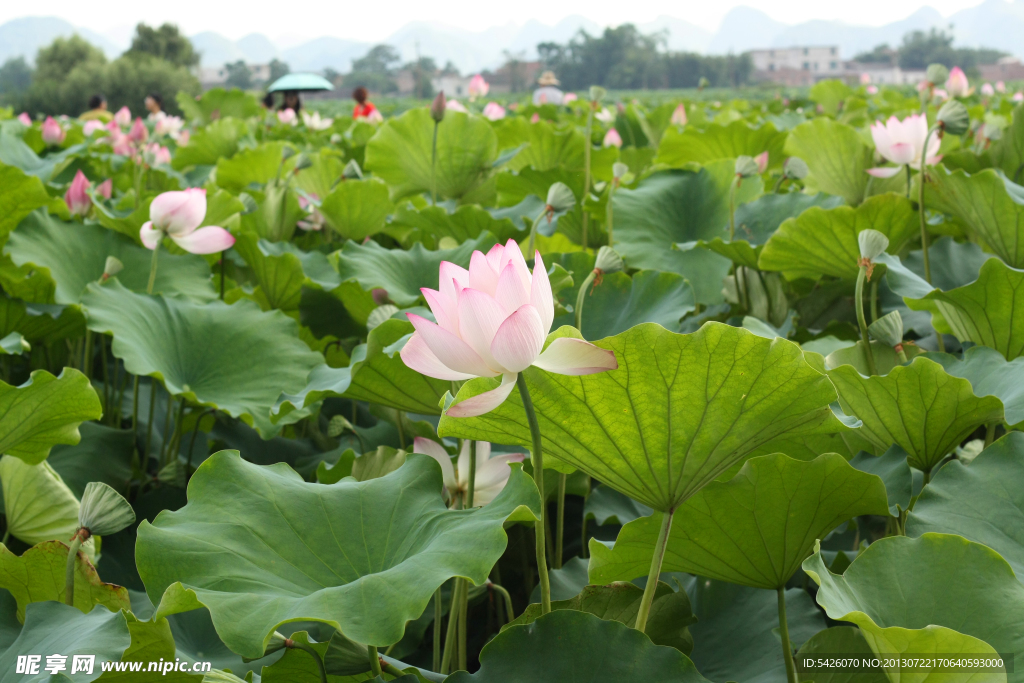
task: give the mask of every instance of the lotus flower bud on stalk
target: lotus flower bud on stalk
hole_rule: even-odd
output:
[[[88,120],[83,126],[83,134],[87,137],[91,137],[96,131],[105,130],[105,126],[103,122],[98,120]]]
[[[855,289],[855,308],[862,339],[867,366],[871,375],[876,375],[877,372],[869,341],[869,333],[864,312],[864,283],[870,280],[873,272],[874,264],[873,260],[887,249],[889,241],[886,235],[873,229],[865,229],[858,234],[858,243],[860,251],[860,257],[858,261],[858,276]]]
[[[612,248],[608,246],[602,246],[598,251],[594,268],[580,285],[575,306],[575,327],[582,332],[582,315],[585,301],[584,297],[589,287],[591,295],[594,289],[602,283],[604,274],[621,271],[625,266],[622,257]]]
[[[27,112],[22,112],[17,118],[20,123],[26,126],[32,126],[32,120],[30,116],[29,116]]]
[[[122,128],[129,126],[132,122],[132,116],[128,106],[124,106],[116,112],[113,118],[113,123]]]
[[[488,102],[483,109],[483,116],[489,120],[494,121],[504,119],[506,115],[506,109],[496,102]]]
[[[684,126],[688,123],[685,104],[679,103],[675,109],[671,117],[671,124],[678,126]]]
[[[108,200],[111,198],[113,189],[112,186],[112,179],[109,178],[99,185],[98,185],[95,191],[96,194]]]
[[[128,134],[128,139],[137,144],[144,142],[148,138],[149,132],[141,118],[136,118]]]
[[[901,314],[897,309],[885,315],[880,317],[870,324],[868,328],[871,337],[893,348],[899,356],[901,363],[907,363],[907,358],[903,346],[904,325]]]
[[[443,89],[435,97],[430,107],[430,113],[431,117],[436,123],[440,123],[444,119],[446,108],[446,101]]]
[[[64,197],[65,202],[71,214],[74,215],[85,216],[89,211],[92,205],[92,201],[87,191],[90,186],[90,183],[82,171],[78,170]]]
[[[117,258],[113,256],[107,256],[105,263],[104,271],[101,277],[101,281],[105,281],[121,272],[124,267],[122,262]]]
[[[576,93],[569,92],[565,94],[563,98],[563,104],[568,104],[572,102],[577,101],[578,97]]]
[[[995,91],[992,85],[986,82],[982,85],[981,90],[981,94],[986,97],[990,97],[994,95]]]
[[[612,147],[621,148],[623,144],[623,140],[615,128],[610,128],[603,139],[603,147]]]
[[[298,122],[296,114],[294,110],[290,108],[288,108],[281,111],[277,112],[277,116],[278,120],[281,124],[295,126]]]
[[[62,144],[66,136],[66,133],[58,122],[52,116],[48,116],[42,125],[41,132],[42,141],[49,146],[56,146]]]
[[[866,92],[870,95],[876,95],[879,91],[878,87],[874,85],[868,85],[866,88]]]
[[[968,79],[966,75],[960,67],[954,67],[949,71],[949,76],[946,82],[946,89],[949,93],[951,97],[965,97],[970,94],[970,87]]]
[[[1006,89],[1005,82],[1001,80],[996,82],[995,87],[995,91],[1001,93],[1005,93]]]
[[[468,91],[471,101],[479,97],[485,97],[489,91],[489,85],[481,74],[475,74],[470,80],[468,87]]]

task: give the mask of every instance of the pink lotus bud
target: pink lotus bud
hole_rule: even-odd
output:
[[[993,87],[990,83],[984,83],[981,88],[981,93],[983,96],[990,97],[994,95],[995,91]]]
[[[477,74],[472,77],[468,86],[468,91],[470,98],[482,97],[486,96],[489,90],[489,85],[481,75]]]
[[[141,118],[136,118],[128,134],[128,138],[133,142],[140,143],[145,141],[148,136],[148,131]]]
[[[611,128],[604,137],[603,142],[603,147],[608,147],[613,146],[618,148],[622,147],[623,142],[621,137],[615,128]]]
[[[30,116],[26,112],[22,112],[17,118],[23,125],[28,126],[32,126],[32,120]]]
[[[57,121],[52,117],[48,116],[42,125],[41,135],[43,140],[46,144],[51,146],[60,145],[65,139],[66,133]]]
[[[759,174],[763,174],[766,170],[768,166],[769,160],[769,153],[767,150],[756,156],[754,158]]]
[[[83,127],[83,133],[86,137],[90,137],[94,133],[99,130],[104,130],[105,127],[102,121],[96,120],[88,120]]]
[[[577,101],[578,97],[576,93],[569,92],[565,94],[563,98],[563,104],[568,104],[572,102]]]
[[[277,118],[281,124],[295,126],[298,122],[297,116],[294,110],[290,108],[277,112]]]
[[[112,179],[109,178],[96,187],[95,193],[105,199],[109,200],[112,196]]]
[[[863,85],[869,85],[872,79],[870,74],[865,72],[860,75],[860,83]]]
[[[531,124],[535,124],[539,122],[540,120],[539,114],[535,112],[532,116],[530,120]]]
[[[185,146],[189,143],[190,137],[190,131],[186,129],[182,131],[178,136],[176,142],[179,147]]]
[[[140,228],[140,239],[145,247],[152,250],[156,249],[164,235],[168,236],[180,247],[193,254],[206,254],[222,252],[234,244],[235,238],[226,230],[217,226],[208,226],[199,228],[206,214],[207,206],[205,189],[191,188],[184,191],[165,192],[154,199],[150,206],[150,219]]]
[[[916,88],[918,92],[923,92],[927,90],[933,85],[926,80],[922,80],[917,84]]]
[[[375,124],[380,123],[384,121],[384,117],[378,109],[374,109],[368,114],[364,117],[364,121]],[[336,144],[333,140],[333,135],[332,138],[332,143]]]
[[[463,113],[468,113],[468,110],[457,100],[451,100],[446,102],[446,110],[448,110]]]
[[[499,104],[495,102],[490,102],[483,108],[483,116],[492,121],[503,119],[506,115],[506,110]]]
[[[71,214],[85,216],[88,212],[92,203],[87,191],[91,184],[81,170],[78,170],[71,184],[64,197],[66,203]]]
[[[132,116],[130,111],[127,106],[123,106],[114,116],[113,123],[119,127],[126,127],[130,125],[132,121]]]
[[[996,82],[995,86],[995,90],[1000,93],[1006,93],[1006,87],[1004,81],[1001,80]]]
[[[154,127],[154,131],[156,135],[168,135],[172,137],[177,137],[185,122],[179,117],[166,115],[158,119]]]
[[[153,143],[149,148],[148,152],[151,157],[150,165],[165,165],[171,163],[171,156],[170,152],[167,148],[156,143]]]
[[[387,290],[383,288],[374,288],[371,293],[373,299],[378,306],[384,305],[390,302],[389,294]]]
[[[963,97],[968,95],[970,91],[969,82],[966,75],[960,67],[953,67],[950,71],[949,77],[946,83],[946,88],[952,97]]]
[[[123,156],[130,156],[133,151],[132,143],[128,136],[122,133],[118,133],[114,138],[112,142],[113,152],[118,155]]]
[[[675,108],[671,117],[671,122],[673,125],[680,126],[687,124],[687,117],[685,105],[681,103]]]
[[[430,108],[430,113],[431,117],[435,122],[440,123],[444,117],[446,109],[446,101],[443,89],[437,95],[432,102]]]
[[[866,89],[866,92],[871,95],[876,95],[879,91],[878,87],[873,85],[868,85]]]

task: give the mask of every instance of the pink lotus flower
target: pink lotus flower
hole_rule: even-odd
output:
[[[206,254],[224,251],[234,244],[235,239],[225,228],[210,226],[198,229],[205,217],[207,206],[205,189],[191,188],[184,191],[174,191],[162,193],[154,199],[150,206],[150,219],[140,228],[140,237],[145,247],[151,250],[156,250],[163,236],[167,235],[180,247],[193,254]]]
[[[683,126],[687,124],[687,117],[685,105],[681,103],[675,108],[671,117],[671,124],[678,126]]]
[[[995,90],[991,84],[986,82],[982,85],[981,90],[981,95],[988,97],[994,96]]]
[[[489,102],[483,109],[483,116],[492,121],[500,120],[506,117],[506,109],[496,102]]]
[[[505,486],[511,474],[509,463],[524,461],[525,453],[506,454],[490,457],[491,447],[490,442],[476,441],[476,463],[473,506],[484,506],[493,500]],[[460,497],[464,500],[468,492],[470,461],[470,440],[464,440],[457,461],[457,466],[453,468],[451,458],[442,446],[435,441],[421,437],[415,437],[412,452],[428,455],[440,463],[445,488],[452,503]]]
[[[98,120],[88,120],[83,126],[83,133],[86,137],[90,137],[94,132],[101,130],[105,130],[105,126],[103,122]]]
[[[1024,92],[1018,90],[1012,97],[1012,102],[1024,102]]]
[[[106,130],[114,134],[117,134],[121,132],[121,128],[115,120],[111,120],[105,126]]]
[[[128,134],[128,138],[133,142],[138,143],[144,142],[148,138],[149,132],[141,118],[136,118]]]
[[[132,122],[132,116],[128,106],[124,106],[113,116],[113,123],[119,127],[123,128],[129,126]]]
[[[569,92],[571,93],[566,93],[563,97],[563,104],[568,104],[572,102],[577,101],[578,97],[576,93]]]
[[[281,124],[294,126],[298,124],[297,116],[294,110],[290,108],[288,108],[281,111],[277,112],[277,118]]]
[[[760,154],[754,157],[754,160],[757,165],[758,173],[763,174],[766,170],[768,166],[769,160],[769,151],[765,151]]]
[[[613,146],[618,148],[622,147],[623,142],[621,137],[615,128],[611,128],[606,134],[602,143],[604,147],[608,147]]]
[[[995,90],[1000,93],[1005,93],[1006,89],[1005,82],[1000,80],[996,82],[995,86]]]
[[[376,124],[384,122],[384,117],[378,109],[374,109],[368,114],[361,119],[367,122]]]
[[[32,126],[32,120],[30,116],[26,112],[22,112],[18,117],[19,122],[26,126]]]
[[[64,200],[68,207],[71,214],[84,216],[89,212],[92,202],[87,192],[90,183],[82,171],[78,170],[69,188],[64,196]]]
[[[164,116],[157,120],[154,127],[154,133],[158,136],[166,135],[175,138],[179,135],[184,125],[183,119],[176,116]]]
[[[944,89],[937,88],[933,90],[933,96],[938,99],[944,101],[950,99],[949,93]]]
[[[66,137],[66,133],[57,121],[53,117],[48,116],[42,125],[41,133],[42,139],[47,145],[53,146],[60,145]]]
[[[446,110],[451,111],[464,113],[468,113],[468,110],[457,100],[452,99],[446,102]]]
[[[112,141],[113,152],[118,155],[123,156],[131,156],[134,148],[131,141],[128,136],[122,133],[117,133]]]
[[[489,90],[489,85],[481,75],[477,74],[471,78],[468,87],[468,93],[471,99],[473,99],[486,96]]]
[[[866,89],[866,92],[871,95],[876,95],[879,91],[878,87],[873,85],[868,85]]]
[[[446,413],[453,417],[470,417],[484,414],[498,407],[512,391],[519,373],[532,365],[552,373],[571,375],[591,374],[617,368],[615,354],[580,339],[558,338],[542,351],[554,317],[554,302],[548,277],[541,255],[537,251],[532,276],[515,240],[510,239],[505,246],[495,245],[486,255],[478,251],[472,254],[469,271],[448,262],[441,262],[439,274],[439,290],[420,289],[438,324],[411,313],[407,314],[416,331],[401,351],[401,357],[407,366],[425,375],[444,380],[463,380],[475,377],[503,377],[500,386],[454,405]]]
[[[901,121],[892,115],[885,124],[878,120],[870,129],[878,151],[884,158],[898,166],[868,169],[867,172],[875,177],[884,178],[892,177],[901,171],[904,165],[919,167],[923,153],[927,164],[937,163],[942,157],[937,155],[942,142],[935,134],[930,138],[927,151],[923,149],[928,130],[926,116],[919,114],[914,114]]]
[[[946,88],[952,97],[963,97],[970,94],[970,88],[968,80],[965,73],[958,67],[954,67],[950,70],[950,74],[946,83]]]
[[[540,120],[539,113],[534,112],[531,117],[530,122],[531,124],[535,124],[539,122]]]
[[[862,72],[860,76],[860,83],[863,85],[867,85],[871,84],[872,78],[870,74],[866,72]]]
[[[606,124],[610,124],[615,119],[615,115],[606,107],[601,109],[601,110],[594,114],[594,118],[601,122]]]
[[[151,166],[156,165],[163,165],[170,164],[172,159],[171,154],[167,147],[162,146],[157,143],[153,143],[146,149],[146,155],[147,161]]]
[[[316,206],[312,201],[319,201],[319,196],[315,193],[311,193],[308,197],[301,194],[297,197],[301,209],[307,212],[307,216],[309,220],[301,220],[297,221],[297,227],[304,231],[321,231],[325,223],[325,219]]]
[[[96,187],[95,193],[103,198],[108,200],[111,198],[113,189],[112,186],[112,179],[109,178]]]

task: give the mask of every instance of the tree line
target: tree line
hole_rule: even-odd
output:
[[[900,45],[895,48],[890,47],[887,43],[876,46],[873,50],[856,55],[854,61],[865,63],[882,63],[906,69],[919,70],[927,69],[930,64],[939,63],[951,68],[957,66],[970,74],[983,64],[992,64],[1008,53],[997,50],[984,48],[958,48],[953,46],[954,39],[953,35],[942,30],[933,28],[927,32],[919,30],[905,34]]]

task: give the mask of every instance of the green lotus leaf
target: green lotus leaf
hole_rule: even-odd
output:
[[[79,500],[46,461],[30,466],[14,456],[0,456],[0,482],[4,492],[3,500],[8,533],[31,546],[48,540],[57,540],[68,542],[78,529]],[[91,539],[82,546],[90,556],[95,556],[95,542]]]
[[[388,187],[378,179],[365,180],[349,180],[339,183],[329,194],[322,198],[320,210],[326,220],[329,227],[344,238],[352,240],[362,240],[383,230],[386,217],[392,212],[393,207],[388,197]]]
[[[1005,560],[990,548],[955,535],[927,533],[919,538],[889,537],[876,541],[859,554],[842,575],[833,574],[825,565],[819,551],[806,560],[802,567],[819,586],[816,599],[831,619],[857,624],[874,652],[994,656],[996,652],[1021,652],[1024,644],[1024,589]],[[1012,682],[1024,680],[1024,670],[1008,674],[1006,680]],[[1004,680],[993,676],[982,680]]]
[[[756,128],[751,126],[745,121],[735,121],[726,125],[713,124],[702,130],[692,127],[685,128],[680,132],[673,126],[669,126],[657,147],[657,154],[654,163],[678,168],[692,162],[701,164],[724,159],[732,160],[742,155],[754,157],[764,152],[769,152],[769,164],[774,167],[783,161],[783,150],[786,140],[786,133],[778,131],[773,124],[767,123]]]
[[[228,117],[215,120],[208,125],[197,129],[190,137],[187,145],[178,147],[172,158],[172,168],[179,170],[198,165],[213,166],[222,158],[230,158],[238,151],[240,139],[248,134],[248,126],[245,121]]]
[[[272,632],[285,621],[324,621],[355,641],[385,645],[400,641],[407,622],[420,616],[437,587],[453,576],[461,576],[481,585],[508,542],[501,525],[521,507],[539,519],[540,501],[532,481],[517,466],[501,494],[487,506],[471,511],[448,511],[439,494],[442,487],[440,467],[429,456],[410,456],[405,465],[389,475],[365,482],[343,481],[329,486],[307,483],[286,464],[262,467],[245,462],[234,452],[223,451],[206,459],[190,480],[188,505],[176,512],[166,511],[139,526],[136,556],[139,571],[154,602],[162,599],[157,616],[207,606],[220,637],[233,651],[250,658],[261,657]]]
[[[161,660],[173,662],[177,655],[173,634],[167,619],[161,619],[154,621],[143,621],[129,611],[125,613],[132,644],[124,652],[119,661],[124,662],[142,662],[142,672],[118,671],[107,672],[100,680],[127,683],[142,683],[148,680],[156,680],[156,674],[147,671],[151,662],[159,664]],[[206,679],[203,674],[195,674],[182,671],[164,672],[160,669],[159,679],[175,683],[205,683]]]
[[[842,198],[821,193],[811,194],[794,192],[785,194],[766,194],[737,207],[735,215],[736,238],[730,241],[721,236],[710,240],[698,240],[696,244],[729,258],[735,263],[756,269],[758,265],[758,258],[766,242],[786,219],[797,217],[807,209],[815,206],[824,209],[831,209],[843,205]]]
[[[297,230],[297,222],[307,217],[298,200],[299,196],[293,189],[289,181],[282,179],[269,182],[260,190],[250,188],[245,192],[256,204],[256,209],[242,216],[241,223],[241,230],[252,232],[273,242],[290,240]]]
[[[860,134],[853,127],[826,117],[819,117],[801,124],[791,131],[785,145],[785,155],[798,157],[806,162],[810,170],[807,182],[823,192],[843,197],[850,205],[859,205],[864,199],[870,177],[865,171],[873,165],[873,150],[865,144]]]
[[[863,514],[887,514],[886,489],[879,477],[863,473],[850,466],[842,456],[830,452],[806,463],[780,453],[749,459],[734,478],[727,482],[712,482],[681,504],[675,512],[661,571],[680,571],[757,588],[773,589],[782,588],[812,550],[814,540],[822,538],[844,521]],[[648,573],[664,516],[659,513],[625,524],[611,549],[595,539],[591,541],[590,582],[600,584],[636,578]]]
[[[866,473],[875,475],[882,479],[885,486],[890,515],[899,516],[899,511],[908,509],[911,503],[913,486],[913,475],[909,465],[907,453],[898,445],[893,444],[883,455],[876,456],[863,450],[848,462],[852,467]]]
[[[613,620],[605,620],[588,613],[571,610],[556,610],[527,625],[509,627],[489,642],[480,654],[480,668],[475,674],[459,671],[446,679],[447,683],[520,683],[525,680],[540,683],[619,683],[623,681],[644,681],[648,683],[701,683],[706,682],[688,658],[676,649],[655,645],[642,633]]]
[[[835,432],[842,429],[828,405],[835,400],[836,392],[825,377],[807,365],[797,344],[780,339],[768,340],[741,329],[710,322],[692,335],[679,335],[653,324],[642,324],[595,344],[615,352],[619,369],[585,376],[553,375],[532,366],[524,372],[540,425],[545,452],[656,510],[671,510],[760,446],[779,436]],[[520,397],[515,391],[497,410],[475,418],[442,417],[437,434],[527,446],[532,442]],[[493,380],[478,379],[467,382],[458,393],[457,402],[492,387]]]
[[[961,170],[951,172],[939,164],[929,175],[928,184],[938,197],[940,206],[970,228],[971,232],[1012,268],[1024,268],[1024,245],[1018,237],[1024,228],[1024,199],[1019,195],[1022,189],[993,169],[987,169],[974,174],[968,174]],[[1018,189],[1016,194],[1008,191],[1010,185]]]
[[[125,491],[132,476],[131,463],[135,448],[135,439],[131,431],[116,429],[93,422],[83,422],[80,427],[81,439],[77,445],[57,445],[50,452],[47,461],[77,497],[81,497],[90,482],[104,482],[116,490]]]
[[[975,396],[995,396],[1003,402],[1005,413],[1004,417],[1007,424],[1018,425],[1024,421],[1024,358],[1019,357],[1008,363],[997,350],[984,346],[974,346],[965,350],[962,359],[943,353],[927,353],[925,357],[938,363],[951,375],[967,379],[971,383]]]
[[[119,282],[132,291],[145,292],[148,284],[153,252],[134,243],[125,236],[98,226],[67,223],[39,211],[26,218],[10,237],[6,250],[17,266],[30,266],[52,281],[52,299],[41,303],[78,304],[88,285],[101,279],[108,256],[117,257],[125,266],[118,276]],[[192,255],[175,255],[162,251],[158,256],[158,270],[153,291],[181,295],[199,302],[211,301],[217,297],[211,283],[209,266],[201,257]]]
[[[110,230],[120,233],[132,240],[132,242],[141,247],[140,228],[149,219],[149,208],[155,196],[143,197],[138,206],[130,201],[113,205],[103,202],[94,202],[95,215],[100,225]]]
[[[26,612],[25,625],[17,639],[0,657],[0,683],[45,683],[65,677],[61,675],[52,676],[45,668],[48,655],[59,654],[67,657],[65,674],[70,674],[75,655],[94,655],[94,663],[91,675],[81,672],[65,678],[76,682],[87,683],[102,677],[104,663],[120,661],[123,654],[132,644],[126,614],[97,607],[86,615],[74,608],[57,602],[43,602],[30,605]],[[37,674],[16,673],[17,658],[26,655],[41,656]]]
[[[585,587],[579,594],[569,599],[552,601],[551,610],[572,610],[589,613],[603,619],[615,621],[634,628],[644,590],[632,584],[623,581],[601,586],[593,585]],[[692,615],[689,599],[685,590],[675,591],[665,582],[658,583],[645,632],[655,644],[675,648],[688,655],[692,649],[693,642],[687,631],[687,626],[697,620]],[[532,623],[542,616],[541,605],[533,602],[517,619],[502,627],[502,631],[513,627]]]
[[[998,259],[988,259],[983,264],[977,280],[970,284],[947,291],[934,290],[925,295],[913,298],[903,295],[910,309],[932,311],[932,323],[938,331],[954,334],[961,342],[968,341],[993,348],[1003,355],[1006,360],[1011,361],[1024,354],[1024,317],[1015,314],[1017,296],[1024,298],[1024,271],[1011,268]]]
[[[251,184],[261,186],[275,178],[282,169],[282,162],[285,143],[275,141],[265,143],[253,148],[243,149],[230,158],[221,158],[216,162],[215,177],[218,186],[236,194],[249,189]],[[290,160],[284,164],[286,169],[294,162]]]
[[[340,278],[323,253],[315,251],[306,253],[290,242],[272,242],[262,238],[252,232],[244,231],[237,235],[234,248],[250,267],[258,286],[255,300],[266,303],[265,309],[274,308],[285,311],[296,311],[300,305],[303,287],[321,288],[332,290],[340,284]]]
[[[477,238],[486,231],[503,243],[509,239],[522,237],[530,226],[523,226],[521,216],[517,225],[510,212],[509,216],[495,216],[489,211],[474,205],[463,205],[450,212],[444,206],[427,206],[416,210],[409,202],[400,207],[384,230],[404,244],[411,244],[418,241],[435,248],[440,238],[449,237],[460,243]],[[528,209],[521,209],[531,222],[544,208],[541,201],[537,199],[537,205]]]
[[[731,265],[728,259],[711,254],[702,249],[672,250],[672,244],[728,237],[730,187],[735,178],[732,161],[722,160],[696,170],[681,170],[656,173],[642,180],[635,189],[621,188],[613,196],[615,249],[621,254],[630,268],[646,269],[678,273],[688,279],[694,289],[698,302],[712,304],[722,302],[722,280]],[[737,190],[735,201],[737,206],[754,199],[763,192],[761,178],[746,179]]]
[[[1003,403],[993,396],[977,397],[967,380],[948,374],[939,364],[920,356],[908,365],[894,368],[888,375],[865,377],[850,365],[844,365],[826,372],[839,393],[839,403],[845,413],[858,418],[864,423],[859,432],[873,444],[883,450],[897,443],[907,452],[910,464],[917,469],[928,471],[980,426],[999,421],[1003,419]]]
[[[387,182],[392,200],[424,192],[428,193],[435,187],[432,172],[432,141],[436,127],[427,108],[415,108],[387,121],[366,144],[365,167]],[[437,127],[436,190],[438,197],[460,199],[478,189],[490,177],[498,152],[497,136],[487,120],[461,113],[449,111]]]
[[[693,662],[705,677],[718,682],[739,681],[746,683],[782,683],[787,680],[780,641],[776,632],[778,628],[778,598],[775,592],[695,577],[688,590],[697,620],[689,628],[694,640]],[[785,593],[787,620],[791,642],[795,645],[804,642],[825,626],[825,619],[811,597],[803,589],[788,589]]]
[[[680,321],[697,307],[692,287],[684,278],[674,273],[641,270],[631,277],[622,272],[602,274],[600,283],[589,286],[583,300],[582,332],[585,339],[599,339],[618,334],[641,323],[656,323],[670,330],[678,330]],[[574,286],[559,293],[560,298],[576,303],[576,297],[586,273],[574,273]],[[575,313],[569,313],[555,319],[555,327],[575,324]]]
[[[0,297],[0,334],[6,336],[14,332],[20,333],[30,343],[42,342],[46,344],[81,335],[84,329],[84,317],[78,307],[47,304],[34,304],[8,297]]]
[[[638,518],[650,515],[653,511],[648,507],[631,499],[623,494],[608,486],[600,485],[594,487],[586,499],[584,506],[584,516],[586,520],[594,519],[597,525],[613,524],[624,525]]]
[[[575,128],[560,129],[544,119],[532,124],[524,117],[506,118],[496,129],[501,150],[519,149],[506,166],[516,172],[528,167],[540,171],[547,171],[561,167],[573,171],[582,171],[584,164],[584,134]]]
[[[112,351],[132,374],[150,376],[162,381],[170,393],[241,418],[264,433],[271,431],[270,412],[281,393],[297,392],[303,387],[310,372],[323,359],[298,338],[296,323],[281,312],[263,312],[252,302],[240,301],[230,306],[217,301],[201,305],[179,298],[153,297],[134,293],[115,282],[105,286],[91,285],[83,298],[88,314],[88,326],[95,331],[113,335]]]
[[[812,207],[796,218],[785,221],[766,243],[757,262],[762,270],[781,271],[788,280],[803,278],[817,279],[825,275],[850,279],[857,278],[859,255],[858,234],[863,230],[874,229],[885,234],[889,241],[889,250],[895,254],[918,230],[918,219],[910,201],[902,196],[890,193],[869,198],[856,208],[843,206],[832,209]]]
[[[263,112],[258,101],[253,95],[238,88],[225,89],[221,88],[214,88],[203,93],[201,97],[196,98],[186,91],[180,91],[175,98],[178,105],[187,119],[194,120],[198,123],[204,123],[208,124],[219,119],[231,117],[242,120],[252,117],[260,116]]]
[[[830,658],[840,655],[873,659],[875,655],[860,630],[850,626],[838,626],[825,629],[816,634],[802,646],[796,656],[798,662],[801,656],[814,660],[821,658]],[[838,668],[822,668],[818,670],[800,672],[800,680],[815,683],[891,683],[882,669],[874,669],[870,671],[851,671]]]
[[[49,203],[50,198],[39,178],[26,174],[16,167],[0,164],[0,187],[5,188],[0,198],[0,244],[4,243],[11,232],[31,213]]]
[[[1024,107],[1018,105],[1013,109],[1011,125],[1002,131],[1002,138],[994,142],[989,152],[994,167],[999,167],[1015,182],[1019,182],[1022,176],[1022,167],[1024,167]]]
[[[52,152],[41,158],[30,148],[20,136],[6,128],[0,132],[0,163],[19,169],[28,175],[34,176],[45,183],[50,181],[57,167],[66,167],[68,162],[84,152],[86,144],[77,144],[56,152]],[[70,181],[70,176],[65,182]]]
[[[851,345],[840,348],[825,356],[825,367],[831,369],[846,365],[852,366],[860,373],[864,375],[870,374],[865,355],[863,341],[858,341]],[[879,375],[886,375],[894,368],[898,366],[903,362],[897,354],[894,347],[872,339],[869,344],[875,364],[875,369]],[[910,360],[925,353],[924,349],[914,344],[907,343],[903,345],[904,355]]]
[[[474,249],[486,253],[496,242],[489,233],[482,233],[477,239],[468,241],[453,249],[429,251],[420,244],[414,244],[410,250],[387,249],[372,240],[362,245],[352,241],[347,242],[342,249],[329,256],[344,281],[354,280],[366,291],[379,288],[386,289],[389,297],[399,307],[408,307],[420,300],[421,287],[438,288],[438,268],[442,261],[448,261],[467,268]]]
[[[907,533],[911,536],[919,536],[928,532],[955,533],[996,550],[1013,568],[1018,578],[1024,580],[1024,497],[1017,483],[1024,470],[1024,434],[1012,431],[986,449],[967,466],[958,461],[952,461],[942,468],[924,489],[907,520]]]

